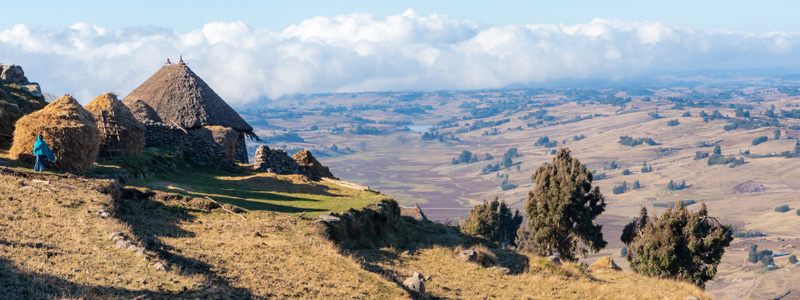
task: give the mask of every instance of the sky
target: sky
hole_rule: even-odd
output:
[[[262,97],[275,98],[296,93],[504,88],[508,86],[534,86],[556,80],[625,79],[668,72],[726,68],[800,68],[800,19],[794,16],[800,9],[800,1],[617,1],[420,1],[225,1],[54,1],[3,2],[4,13],[0,21],[0,63],[22,65],[29,79],[40,83],[44,91],[58,95],[70,92],[83,103],[110,90],[123,97],[157,70],[169,58],[176,61],[181,54],[188,65],[230,103],[240,105],[253,102]]]

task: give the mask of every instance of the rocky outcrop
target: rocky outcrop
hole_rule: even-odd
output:
[[[324,166],[312,155],[310,151],[306,150],[302,150],[295,154],[292,158],[297,164],[305,169],[305,175],[309,177],[314,179],[327,178],[338,179],[333,175],[328,167]]]
[[[413,206],[407,207],[400,206],[401,212],[401,216],[404,216],[412,218],[418,221],[429,221],[417,203]]]
[[[43,97],[39,84],[34,82],[29,82],[27,78],[25,77],[24,72],[21,66],[13,65],[7,65],[0,63],[0,83],[13,83],[19,85],[21,89],[25,90],[32,95],[36,97]]]

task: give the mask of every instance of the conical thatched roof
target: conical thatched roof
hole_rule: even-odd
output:
[[[163,121],[153,109],[148,104],[141,100],[136,100],[123,102],[129,109],[133,115],[136,119],[142,122],[149,120],[154,122],[163,123]]]
[[[108,142],[115,144],[115,136],[106,137],[104,132],[102,132],[103,126],[109,126],[108,132],[112,133],[111,124],[103,124],[102,117],[104,110],[108,119],[116,123],[119,130],[119,135],[121,142],[124,155],[139,155],[145,144],[145,126],[138,120],[134,116],[129,108],[120,101],[114,93],[107,93],[93,99],[85,108],[92,113],[96,121],[97,126],[101,131],[101,154],[107,154]],[[115,155],[120,153],[111,153]]]
[[[24,116],[17,121],[12,146],[9,153],[12,158],[18,159],[32,164],[35,158],[32,153],[34,144],[38,134],[42,134],[44,139],[56,157],[55,168],[66,171],[88,171],[92,166],[97,156],[100,144],[100,133],[90,112],[85,109],[70,95],[65,95],[46,106],[42,109]]]
[[[229,127],[252,138],[257,138],[253,132],[253,128],[249,125],[195,73],[182,61],[178,63],[168,63],[123,99],[126,104],[138,99],[148,104],[165,123],[173,122],[188,129],[195,129],[208,125],[215,125]]]

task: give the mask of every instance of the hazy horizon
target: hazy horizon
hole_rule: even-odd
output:
[[[42,11],[43,18],[20,19],[21,12],[0,23],[0,63],[22,65],[29,79],[40,83],[44,91],[55,94],[71,93],[83,103],[107,91],[124,96],[155,72],[169,58],[176,62],[180,56],[227,101],[236,107],[262,99],[295,94],[337,92],[471,90],[517,87],[539,87],[561,82],[605,81],[629,81],[644,77],[702,70],[761,70],[777,68],[790,75],[798,69],[800,34],[790,22],[757,14],[771,9],[780,16],[790,4],[747,5],[740,3],[723,6],[703,22],[695,10],[709,9],[714,5],[677,3],[673,6],[635,5],[620,12],[619,3],[600,8],[581,1],[560,5],[538,5],[504,2],[481,13],[482,5],[404,4],[417,7],[400,12],[395,5],[358,5],[351,3],[334,7],[316,6],[307,10],[283,5],[252,4],[252,10],[236,10],[220,7],[217,15],[208,12],[215,7],[205,2],[193,6],[181,1],[158,6],[97,4],[96,10],[80,11],[86,4],[67,5],[44,1],[48,6],[66,11],[58,15],[51,10]],[[263,11],[265,16],[280,15],[275,9],[286,9],[286,16],[272,23],[254,18],[254,12]],[[729,19],[744,8],[750,16],[734,27]],[[152,16],[130,17],[146,9],[153,11]],[[510,21],[502,22],[497,13],[507,10]],[[528,20],[520,13],[527,9],[532,12]],[[729,25],[735,29],[718,29],[718,25]],[[661,8],[661,15],[650,11]],[[120,8],[130,11],[120,15]],[[545,17],[543,11],[554,12]]]

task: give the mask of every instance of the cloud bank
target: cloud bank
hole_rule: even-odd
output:
[[[170,57],[174,62],[179,55],[227,101],[235,105],[252,102],[263,96],[273,98],[296,93],[500,88],[512,85],[528,85],[566,79],[624,79],[657,72],[683,71],[712,68],[796,67],[800,58],[800,34],[785,32],[754,33],[717,30],[704,31],[672,26],[662,22],[638,22],[598,19],[585,24],[539,24],[496,26],[451,20],[443,15],[419,16],[412,9],[401,14],[383,18],[362,14],[312,18],[279,32],[255,28],[240,22],[205,24],[203,28],[182,34],[168,28],[138,27],[114,31],[84,23],[78,23],[65,30],[50,30],[34,28],[22,24],[0,31],[0,63],[22,65],[30,80],[40,82],[44,91],[74,94],[83,103],[100,94],[111,91],[123,97],[157,70]]]

